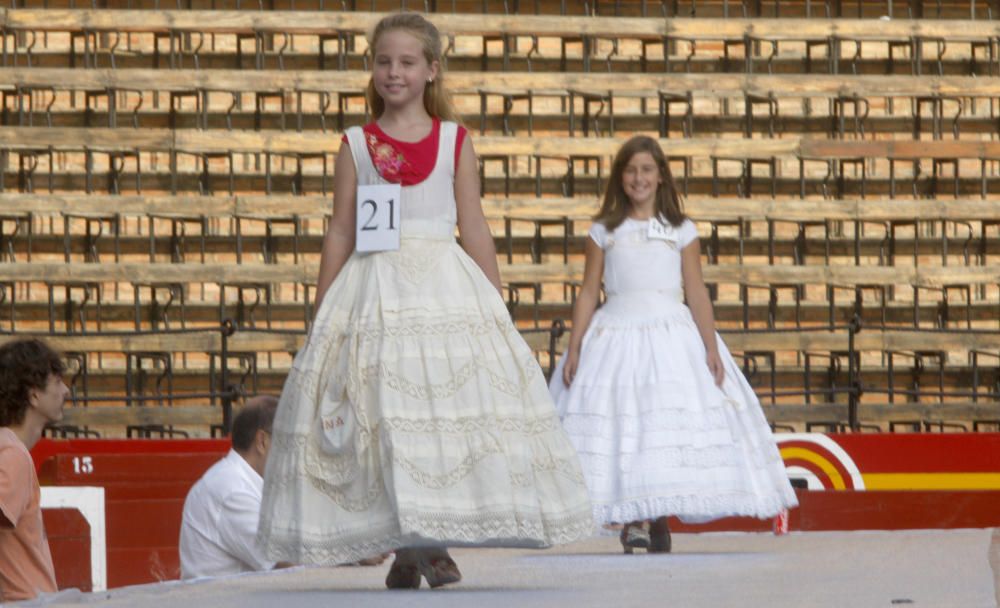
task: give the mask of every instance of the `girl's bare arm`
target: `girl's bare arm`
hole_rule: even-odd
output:
[[[572,316],[572,327],[569,350],[579,352],[583,338],[598,304],[604,267],[604,252],[595,241],[587,236],[585,247],[585,265],[583,282],[574,304]]]
[[[717,384],[721,385],[724,376],[724,372],[718,350],[716,338],[713,309],[707,288],[704,282],[701,269],[700,246],[697,238],[682,250],[682,275],[686,300],[706,350],[707,363]]]
[[[500,276],[492,234],[482,209],[477,161],[470,137],[467,135],[464,139],[455,178],[455,191],[458,227],[464,250],[477,264],[498,292],[502,292]]]
[[[588,236],[585,247],[585,266],[583,283],[573,308],[570,342],[566,353],[563,369],[563,381],[566,386],[571,385],[578,366],[582,342],[597,307],[601,287],[604,265],[604,251]]]
[[[318,310],[327,291],[354,250],[355,244],[355,230],[357,177],[349,146],[344,142],[341,147],[336,159],[334,181],[334,205],[333,214],[323,240],[321,259],[316,291],[315,310]]]

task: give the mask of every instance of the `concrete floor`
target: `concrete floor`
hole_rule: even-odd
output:
[[[1000,533],[992,530],[929,530],[893,532],[794,533],[781,537],[764,534],[722,534],[676,535],[672,555],[622,555],[615,538],[600,538],[545,551],[470,549],[452,551],[465,577],[461,583],[438,590],[386,591],[383,581],[388,564],[377,567],[305,568],[184,583],[176,582],[137,586],[93,594],[68,591],[21,605],[69,606],[84,605],[148,608],[329,608],[339,606],[374,608],[391,606],[485,608],[550,606],[620,608],[635,606],[769,607],[936,607],[984,608],[997,606],[1000,568]]]

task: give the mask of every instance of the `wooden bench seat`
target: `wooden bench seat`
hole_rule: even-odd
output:
[[[85,128],[7,127],[0,127],[0,147],[12,150],[36,150],[114,152],[128,151],[214,153],[335,154],[340,148],[339,139],[324,133],[221,131]],[[840,141],[792,136],[778,139],[720,139],[716,138],[662,139],[661,143],[671,156],[739,158],[759,158],[783,157],[815,159],[890,158],[900,160],[913,160],[937,158],[986,159],[1000,160],[1000,141],[924,141],[902,140],[870,141]],[[622,143],[620,139],[611,137],[519,137],[485,136],[477,139],[476,147],[480,155],[565,157],[572,155],[613,157]]]
[[[976,420],[1000,419],[1000,402],[994,401],[973,402],[918,403],[861,403],[858,408],[859,419],[866,424],[884,424],[892,420],[904,419],[969,421]],[[819,423],[834,422],[844,425],[848,423],[848,405],[844,403],[774,404],[763,403],[762,407],[769,422],[776,423]]]
[[[110,335],[106,334],[74,335],[58,335],[36,334],[61,351],[80,352],[220,352],[221,338],[218,332],[200,331],[186,334],[166,334]],[[997,350],[1000,346],[1000,333],[973,333],[951,330],[912,331],[871,329],[860,331],[855,340],[857,351],[920,351],[933,350],[952,351]],[[724,331],[723,336],[732,351],[847,351],[849,337],[847,331],[768,330],[746,331]],[[305,333],[281,333],[262,331],[238,331],[229,341],[230,352],[297,352],[304,342]],[[535,351],[547,348],[549,337],[547,331],[524,336]],[[0,343],[12,340],[10,335],[1,335]],[[557,351],[561,353],[565,345],[564,336]],[[19,332],[19,337],[33,335]]]
[[[30,213],[42,215],[119,213],[123,215],[169,217],[204,216],[214,218],[242,217],[263,219],[292,217],[315,218],[328,217],[332,212],[332,196],[312,195],[298,196],[283,194],[222,196],[156,195],[118,195],[71,193],[61,194],[0,192],[0,215]],[[1000,220],[1000,206],[993,200],[980,198],[900,199],[857,198],[833,199],[712,198],[692,196],[683,201],[685,212],[698,221],[812,221],[823,219],[832,221],[953,220]],[[600,199],[583,195],[576,197],[483,197],[482,204],[487,217],[498,220],[506,217],[549,218],[569,217],[574,220],[588,221],[600,207]]]
[[[895,19],[891,20],[823,19],[800,20],[796,19],[681,19],[531,15],[486,15],[433,13],[429,17],[445,35],[577,37],[582,35],[657,40],[667,37],[700,40],[740,39],[745,36],[784,41],[823,39],[833,36],[863,40],[909,39],[915,37],[946,37],[955,41],[977,40],[1000,35],[1000,26],[988,20]],[[268,32],[325,35],[335,32],[365,35],[386,13],[339,11],[274,11],[116,10],[5,9],[0,16],[0,24],[9,30],[43,31],[47,32],[92,30],[105,31],[166,33],[170,31],[245,34]]]
[[[456,95],[478,95],[484,89],[500,95],[530,92],[540,95],[567,95],[570,90],[628,97],[657,98],[658,92],[684,93],[690,90],[694,99],[715,100],[773,93],[778,99],[831,98],[856,95],[863,97],[913,97],[934,95],[989,99],[1000,93],[1000,84],[995,79],[958,76],[944,76],[788,74],[780,75],[754,74],[637,74],[522,72],[454,72],[447,74],[449,91]],[[97,69],[2,67],[0,71],[0,88],[52,89],[59,91],[110,90],[164,92],[285,92],[290,95],[296,92],[359,93],[366,87],[371,74],[360,70],[337,71]],[[128,109],[120,108],[119,113],[126,114]]]
[[[295,265],[248,263],[241,264],[153,263],[146,264],[112,263],[90,264],[15,262],[0,265],[0,281],[65,282],[104,282],[167,283],[208,282],[242,284],[258,283],[313,284],[318,271],[318,264],[311,262]],[[930,267],[888,267],[826,266],[706,265],[703,269],[706,282],[725,282],[737,284],[797,283],[819,285],[906,285],[926,287],[938,287],[951,284],[1000,284],[1000,266]],[[582,262],[571,262],[567,264],[511,264],[503,266],[504,281],[530,282],[573,282],[582,279]]]
[[[831,17],[860,18],[877,18],[887,15],[897,18],[930,19],[988,19],[990,2],[951,0],[947,2],[917,2],[901,5],[890,0],[870,2],[840,2],[797,0],[783,0],[771,2],[738,2],[734,0],[700,0],[696,2],[637,2],[616,2],[613,6],[597,5],[578,5],[557,0],[540,0],[527,5],[513,4],[503,5],[470,0],[441,1],[404,3],[408,8],[418,7],[433,13],[453,12],[475,15],[533,15],[584,16],[592,14],[592,18],[647,17],[729,19],[750,17],[812,19],[827,19]],[[316,2],[306,5],[300,0],[277,0],[266,5],[238,0],[217,0],[213,2],[192,0],[184,6],[189,10],[240,10],[249,12],[297,10],[340,11],[396,10],[401,6],[399,0],[374,0],[355,6]],[[44,2],[21,2],[22,8],[72,8],[78,5],[72,0],[48,0]],[[161,10],[157,2],[133,3],[128,6],[138,10]]]
[[[162,291],[154,305],[146,294],[138,306],[131,300],[102,300],[99,312],[92,301],[85,306],[77,299],[70,306],[72,321],[65,320],[66,302],[58,299],[55,304],[56,320],[53,324],[54,331],[64,331],[70,322],[75,331],[80,331],[80,317],[85,318],[90,332],[96,331],[98,317],[104,330],[130,330],[134,329],[211,327],[226,317],[238,314],[238,304],[231,302],[221,311],[218,299],[195,299],[196,288],[191,288],[183,304],[176,300],[168,309]],[[854,300],[849,287],[842,290],[832,305],[819,288],[809,297],[797,302],[788,285],[779,290],[774,304],[768,301],[766,288],[762,286],[746,304],[730,296],[721,297],[712,303],[716,320],[721,327],[741,327],[747,318],[754,326],[767,323],[784,328],[798,326],[812,327],[829,325],[831,316],[836,324],[846,324],[855,314]],[[980,326],[995,321],[998,302],[996,294],[967,303],[961,294],[951,293],[944,308],[944,299],[938,291],[924,291],[916,305],[912,301],[890,300],[886,302],[866,301],[862,312],[863,321],[868,325],[876,326],[883,322],[893,325],[913,324],[915,319],[924,327],[933,327],[943,322],[949,327]],[[510,307],[512,317],[522,325],[539,324],[546,326],[557,319],[568,320],[572,317],[572,302],[545,294],[536,302],[531,296],[531,289],[525,289]],[[277,292],[271,301],[253,307],[257,326],[290,327],[302,328],[312,316],[313,302],[302,301],[301,291],[297,301]],[[19,299],[12,306],[4,309],[5,317],[0,326],[9,327],[9,311],[13,310],[14,326],[17,330],[49,328],[50,309],[47,301]],[[244,316],[250,316],[250,303],[244,306]],[[57,285],[56,296],[61,295]]]
[[[647,46],[667,47],[678,42],[725,48],[727,57],[730,46],[742,47],[745,58],[724,61],[723,69],[753,71],[753,45],[770,44],[773,56],[758,58],[756,62],[772,64],[779,44],[794,43],[809,47],[825,45],[827,54],[842,57],[843,44],[880,44],[907,47],[912,56],[922,56],[922,45],[938,45],[941,57],[947,49],[962,45],[976,46],[985,49],[992,73],[995,57],[991,54],[999,34],[995,22],[987,20],[952,21],[939,20],[767,19],[687,19],[445,14],[436,13],[430,17],[448,37],[479,37],[483,48],[482,62],[489,61],[489,42],[502,41],[500,63],[506,66],[511,63],[510,40],[528,36],[535,42],[531,52],[538,51],[538,38],[558,40],[560,69],[567,66],[567,44],[582,46],[582,70],[591,73],[593,64],[607,63],[609,71],[617,50],[602,58],[592,57],[598,39],[615,45],[626,40],[642,45],[643,65],[648,65]],[[201,36],[200,49],[206,35],[256,40],[256,67],[263,67],[265,37],[283,37],[287,48],[292,38],[315,37],[321,46],[325,39],[338,39],[342,45],[348,38],[364,35],[384,13],[289,11],[263,11],[255,14],[241,11],[131,11],[7,9],[0,17],[0,21],[11,34],[64,32],[93,37],[96,48],[96,33],[141,33],[173,39],[192,35]],[[913,75],[922,75],[924,60],[908,59]],[[671,58],[684,69],[691,69],[691,55]],[[840,71],[839,64],[849,60],[856,71],[856,58],[830,62],[832,72]]]
[[[808,264],[815,260],[855,264],[855,255],[861,264],[876,263],[894,265],[894,260],[912,259],[914,255],[937,257],[920,261],[923,266],[983,264],[1000,254],[989,254],[1000,237],[987,231],[975,220],[921,220],[922,226],[915,239],[911,219],[865,220],[863,233],[856,238],[852,231],[834,235],[836,220],[772,220],[753,224],[743,219],[744,235],[726,234],[724,228],[742,220],[697,221],[704,229],[702,248],[709,261],[726,260],[775,264],[790,262]],[[214,262],[261,262],[287,264],[309,260],[320,254],[322,243],[322,225],[314,226],[308,233],[292,234],[294,219],[262,220],[257,226],[241,217],[242,233],[210,231],[204,235],[189,225],[184,237],[173,237],[169,225],[161,226],[153,236],[142,234],[105,235],[84,246],[83,227],[71,232],[69,247],[64,233],[33,233],[30,238],[11,239],[9,250],[17,261],[31,258],[39,261],[56,256],[82,262],[87,254],[100,256],[101,262],[141,263],[146,261],[195,263],[204,255]],[[542,226],[537,218],[512,221],[512,231],[495,230],[494,240],[501,262],[554,262],[582,256],[588,238],[585,233],[588,220],[572,234]],[[264,226],[269,221],[286,225],[284,231],[279,224],[271,235],[263,234]],[[768,223],[779,227],[773,236],[768,236]],[[935,235],[926,234],[925,226],[934,225]],[[800,226],[807,236],[803,238],[797,230]],[[946,225],[947,233],[941,234],[941,225]],[[712,229],[722,233],[713,237]],[[536,226],[543,232],[536,235]]]

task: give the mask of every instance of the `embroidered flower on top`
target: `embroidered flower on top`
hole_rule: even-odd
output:
[[[379,140],[375,134],[367,133],[366,140],[372,160],[379,174],[386,180],[393,183],[402,183],[402,176],[413,170],[403,155],[390,144]]]

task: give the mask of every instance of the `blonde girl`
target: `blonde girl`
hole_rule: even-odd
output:
[[[296,357],[282,394],[265,479],[259,541],[273,559],[297,563],[344,564],[394,549],[396,556],[385,582],[388,588],[417,588],[423,579],[433,588],[462,578],[447,546],[543,547],[575,540],[591,531],[591,511],[577,457],[558,421],[540,369],[510,319],[500,296],[500,279],[492,237],[481,208],[476,156],[468,132],[458,124],[444,87],[440,34],[430,22],[415,13],[399,13],[381,19],[370,38],[372,76],[367,95],[376,121],[347,130],[335,167],[335,208],[324,242],[317,288],[317,314],[306,344]],[[358,250],[371,227],[387,238],[398,229],[398,245]],[[386,187],[394,194],[372,195],[374,185]]]

